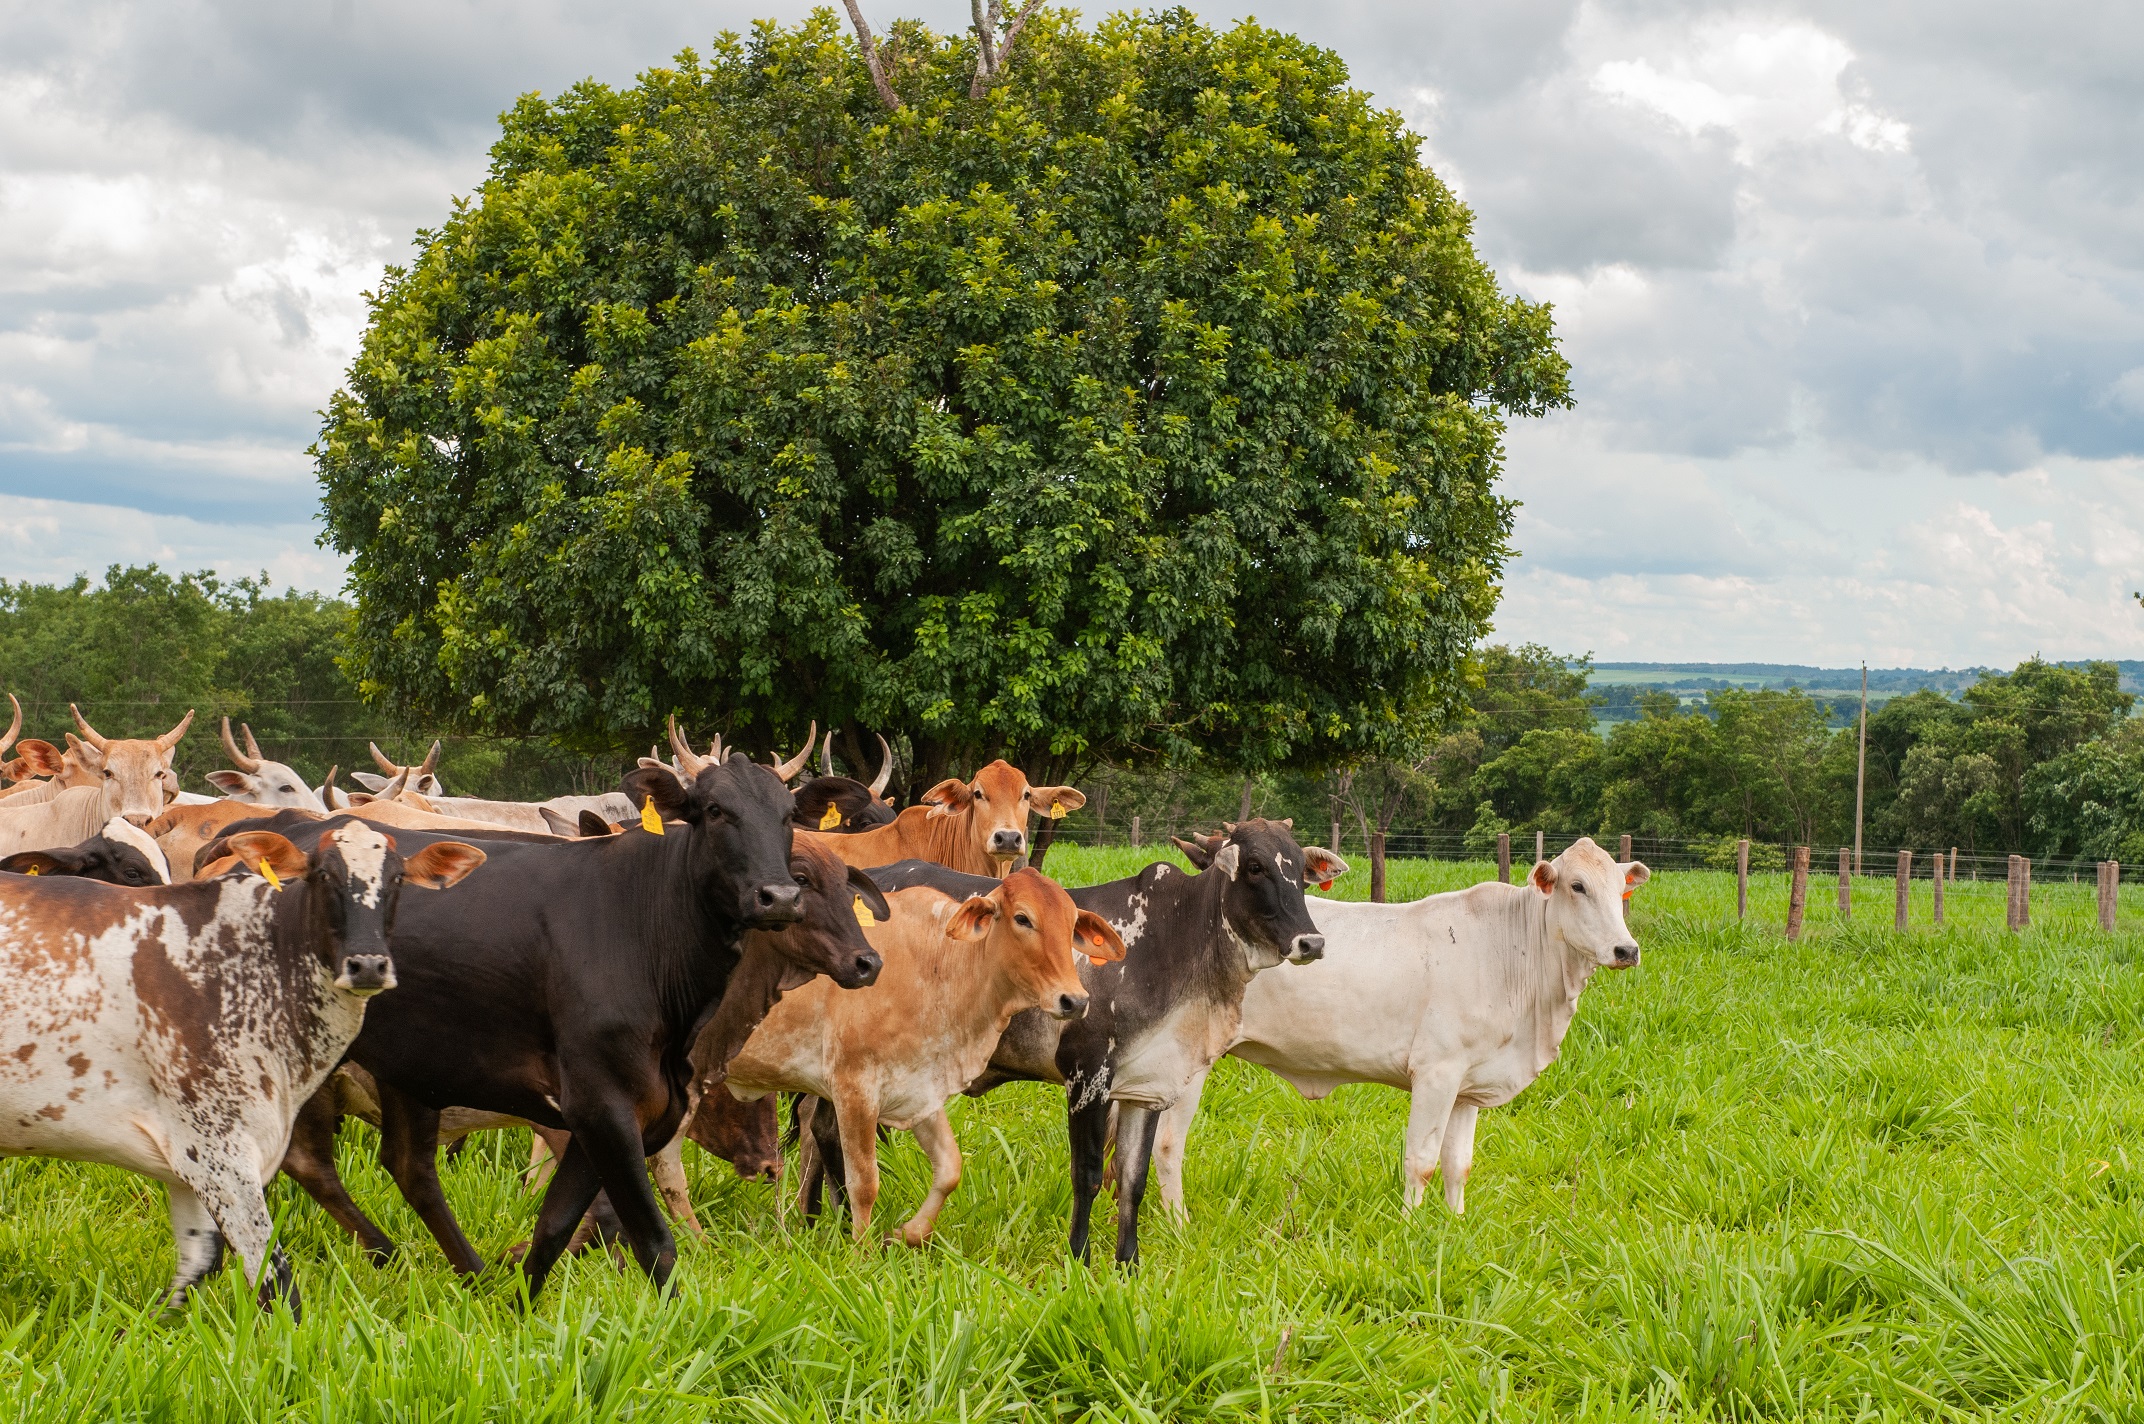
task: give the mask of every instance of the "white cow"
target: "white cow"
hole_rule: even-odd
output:
[[[444,795],[434,769],[442,746],[435,740],[422,764],[404,768],[389,761],[374,744],[370,749],[375,759],[389,774],[387,778],[359,772],[352,775],[370,790],[375,800],[397,800],[443,817],[543,835],[577,835],[577,819],[583,811],[593,812],[610,825],[633,819],[639,811],[625,795],[614,792],[597,795],[567,795],[540,802],[516,802]],[[368,804],[362,797],[344,798],[350,809],[357,810]]]
[[[246,749],[241,751],[233,737],[228,716],[221,721],[221,741],[236,770],[219,769],[208,772],[205,779],[231,799],[267,807],[304,809],[325,814],[328,808],[319,794],[306,784],[303,778],[286,764],[265,759],[248,725],[241,724]]]
[[[1644,864],[1623,864],[1583,837],[1552,861],[1537,863],[1525,885],[1488,883],[1403,904],[1313,901],[1313,917],[1327,939],[1323,959],[1255,976],[1244,995],[1241,1029],[1230,1054],[1272,1069],[1312,1100],[1345,1083],[1370,1082],[1408,1089],[1412,1097],[1404,1157],[1406,1207],[1418,1206],[1441,1162],[1446,1203],[1462,1212],[1478,1111],[1510,1102],[1554,1061],[1586,984],[1597,969],[1633,967],[1640,952],[1623,919],[1623,899],[1650,876]],[[1164,1205],[1183,1214],[1182,1152],[1206,1077],[1203,1073],[1163,1116],[1153,1153]]]

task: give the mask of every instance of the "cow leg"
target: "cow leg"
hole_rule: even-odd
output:
[[[860,1243],[867,1238],[873,1210],[879,1191],[879,1177],[876,1153],[877,1103],[862,1094],[850,1094],[834,1105],[838,1124],[853,1238]]]
[[[1121,1264],[1136,1265],[1139,1253],[1138,1240],[1139,1215],[1147,1184],[1148,1172],[1159,1116],[1154,1110],[1120,1103],[1116,1138],[1118,1235],[1115,1258]]]
[[[274,1240],[274,1227],[260,1182],[252,1169],[201,1145],[170,1153],[182,1184],[195,1199],[192,1208],[181,1208],[176,1190],[172,1197],[175,1228],[181,1211],[203,1210],[243,1263],[249,1283],[256,1285],[258,1300],[265,1309],[280,1297],[286,1302],[295,1320],[301,1313],[299,1294],[286,1253]]]
[[[382,1116],[381,1163],[392,1176],[409,1206],[418,1214],[456,1271],[468,1276],[482,1270],[484,1262],[463,1233],[447,1201],[437,1173],[437,1136],[440,1114],[384,1080],[378,1083]]]
[[[1087,1260],[1092,1205],[1102,1186],[1111,1103],[1105,1097],[1068,1112],[1071,1166],[1073,1179],[1073,1198],[1070,1249],[1075,1259]]]
[[[571,1104],[568,1119],[575,1146],[588,1153],[636,1261],[659,1289],[666,1284],[675,1263],[676,1245],[653,1190],[648,1173],[643,1131],[629,1104],[622,1100],[614,1105],[598,1101],[589,1105]]]
[[[1210,1069],[1194,1076],[1178,1100],[1162,1113],[1154,1141],[1152,1168],[1157,1176],[1164,1210],[1181,1221],[1189,1220],[1182,1180],[1184,1154],[1189,1131],[1195,1116]]]
[[[1472,1104],[1461,1103],[1454,1107],[1444,1133],[1441,1156],[1444,1194],[1447,1205],[1454,1214],[1463,1214],[1465,1186],[1470,1173],[1479,1108]]]
[[[193,1288],[214,1274],[222,1263],[223,1238],[213,1218],[192,1189],[181,1182],[173,1181],[167,1187],[169,1217],[177,1252],[177,1267],[166,1297],[167,1307],[181,1307]]]
[[[335,1164],[334,1151],[341,1112],[339,1096],[332,1081],[300,1107],[280,1170],[291,1177],[330,1217],[359,1240],[375,1265],[384,1265],[392,1256],[395,1244],[365,1215],[350,1196]]]
[[[815,1218],[821,1208],[822,1191],[836,1208],[847,1206],[845,1157],[837,1114],[831,1103],[809,1095],[798,1095],[793,1105],[800,1136],[799,1209],[807,1221]]]
[[[918,1122],[910,1131],[933,1164],[933,1178],[931,1188],[924,1201],[900,1232],[902,1240],[911,1247],[922,1246],[932,1234],[936,1220],[951,1192],[956,1189],[961,1179],[962,1156],[943,1106],[936,1113]]]
[[[565,1144],[570,1136],[567,1132],[531,1124],[532,1134],[530,1158],[523,1175],[524,1187],[532,1193],[544,1188],[563,1153]]]
[[[1415,1080],[1412,1089],[1404,1159],[1405,1181],[1404,1205],[1409,1212],[1421,1203],[1439,1161],[1444,1127],[1451,1117],[1457,1096],[1458,1083],[1422,1078]]]
[[[548,1275],[567,1246],[601,1188],[600,1176],[582,1141],[573,1138],[567,1144],[540,1205],[538,1215],[522,1264],[531,1300],[540,1291]]]
[[[678,1134],[650,1160],[656,1185],[670,1214],[696,1237],[704,1237],[704,1232],[695,1214],[689,1194],[689,1185],[682,1163],[682,1152],[685,1136],[682,1125]]]

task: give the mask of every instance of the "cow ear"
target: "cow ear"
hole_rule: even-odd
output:
[[[1083,807],[1086,802],[1085,794],[1070,786],[1031,786],[1031,804],[1035,811],[1047,817],[1054,819]]]
[[[1174,843],[1194,866],[1202,870],[1208,868],[1212,862],[1212,854],[1211,850],[1195,841],[1172,837]]]
[[[598,813],[589,809],[583,809],[579,814],[574,827],[581,838],[604,838],[616,833],[613,827]]]
[[[885,922],[891,919],[891,906],[880,889],[861,868],[850,866],[846,878],[849,886],[872,913],[876,921]]]
[[[998,905],[991,899],[979,896],[969,899],[958,907],[946,924],[945,933],[948,938],[957,941],[967,941],[982,937],[989,929],[998,912]]]
[[[101,767],[105,761],[104,753],[82,741],[72,732],[64,734],[70,753],[74,755],[77,761],[86,767]]]
[[[273,871],[278,879],[296,879],[304,876],[309,868],[307,856],[287,838],[277,833],[264,831],[249,831],[231,835],[223,843],[248,871],[259,874],[264,863]]]
[[[235,795],[249,789],[249,779],[245,773],[226,769],[218,769],[206,773],[204,779],[212,785],[230,795]]]
[[[486,853],[471,845],[456,840],[432,843],[404,861],[404,882],[425,888],[442,890],[453,886],[485,862]]]
[[[41,739],[27,739],[16,744],[17,759],[21,766],[15,776],[15,780],[23,780],[35,775],[51,776],[59,774],[63,768],[63,753],[54,745]],[[69,740],[74,741],[73,735],[69,733]]]
[[[377,792],[388,784],[390,778],[374,773],[353,770],[350,774],[353,780],[370,792]]]
[[[1624,867],[1625,896],[1649,880],[1650,872],[1649,868],[1641,862],[1632,862]]]
[[[1091,960],[1097,963],[1117,962],[1126,958],[1126,948],[1113,926],[1093,911],[1081,909],[1076,916],[1073,934],[1077,947]]]
[[[644,808],[651,800],[659,817],[666,821],[684,821],[694,819],[691,799],[675,773],[666,768],[651,768],[643,766],[627,773],[621,781],[621,790],[636,808]]]
[[[1240,847],[1232,843],[1222,847],[1213,855],[1211,868],[1225,875],[1232,880],[1236,878],[1240,857]]]
[[[919,803],[932,806],[935,814],[947,814],[965,810],[972,803],[972,794],[967,783],[956,778],[949,778],[932,787],[919,798]]]
[[[1541,893],[1546,894],[1552,890],[1557,880],[1557,871],[1552,863],[1546,860],[1535,863],[1530,877],[1532,882]]]
[[[82,867],[80,857],[62,859],[63,851],[38,850],[17,853],[0,860],[0,871],[24,875],[77,875]]]
[[[1313,846],[1305,848],[1305,883],[1328,888],[1333,881],[1348,873],[1350,867],[1342,857],[1328,849]]]

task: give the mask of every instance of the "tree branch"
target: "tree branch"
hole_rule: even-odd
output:
[[[1014,44],[1025,25],[1042,4],[1042,0],[1031,0],[1016,16],[1000,40],[997,33],[1001,21],[1000,0],[990,0],[986,17],[983,0],[971,0],[975,31],[978,37],[978,62],[971,88],[971,98],[979,99],[1001,76]]]
[[[882,100],[890,110],[899,110],[903,104],[886,78],[878,49],[869,27],[862,14],[857,0],[843,0],[855,28],[862,53],[875,86]]]

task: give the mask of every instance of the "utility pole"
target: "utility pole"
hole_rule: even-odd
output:
[[[1853,865],[1854,874],[1858,876],[1861,872],[1866,754],[1867,714],[1867,670],[1865,660],[1861,672],[1861,693],[1859,727],[1859,746],[1857,758],[1856,801]]]

